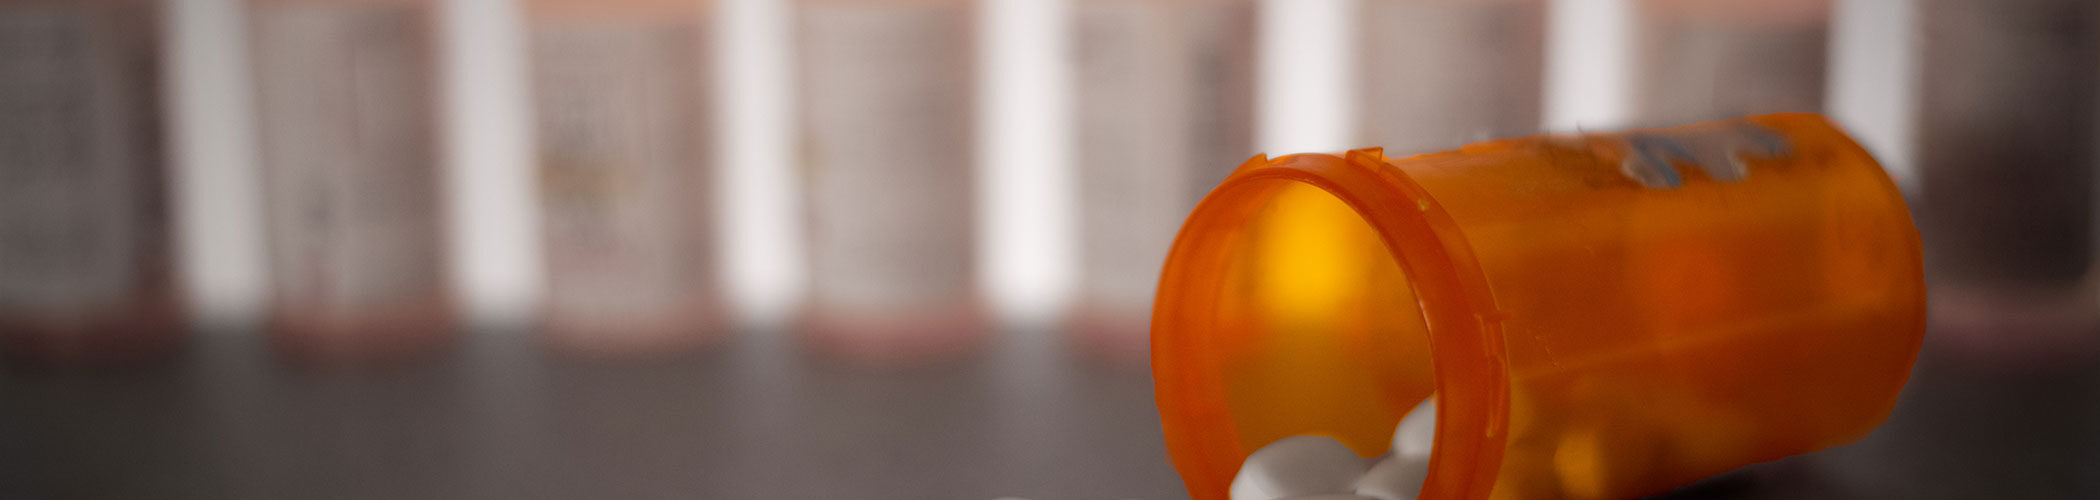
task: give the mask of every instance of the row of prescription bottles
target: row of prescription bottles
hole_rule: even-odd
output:
[[[357,357],[426,349],[454,336],[459,313],[449,293],[443,172],[436,0],[249,0],[242,5],[252,66],[270,290],[269,331],[291,353]],[[712,221],[715,53],[718,6],[695,0],[519,0],[525,29],[545,297],[537,311],[545,336],[557,345],[595,352],[653,352],[705,345],[726,330]],[[855,356],[904,360],[968,349],[991,330],[977,287],[976,70],[982,4],[964,0],[797,0],[793,4],[800,171],[810,287],[800,324],[811,344]],[[0,330],[9,352],[53,359],[154,351],[178,341],[184,307],[171,250],[163,119],[162,4],[146,0],[0,1]],[[1999,3],[1932,0],[1919,4],[1918,208],[1932,252],[1936,296],[1975,297],[1948,307],[1990,325],[2007,299],[2074,322],[2091,310],[2093,83],[2100,33],[2092,7],[2076,1]],[[1260,6],[1252,0],[1072,0],[1079,269],[1069,331],[1088,350],[1126,358],[1142,356],[1158,266],[1185,213],[1229,170],[1254,154]],[[1358,142],[1408,154],[1536,131],[1544,92],[1549,2],[1539,0],[1363,0],[1355,4]],[[1663,124],[1759,113],[1823,110],[1832,6],[1829,1],[1636,0],[1631,84],[1634,123]]]

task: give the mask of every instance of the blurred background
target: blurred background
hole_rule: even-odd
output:
[[[2091,276],[2100,58],[2100,3],[2068,0],[0,0],[0,498],[1186,498],[1163,450],[1145,357],[1151,294],[1166,249],[1186,212],[1231,169],[1252,156],[1381,146],[1394,153],[1432,152],[1487,138],[1667,125],[1769,112],[1826,112],[1875,154],[1903,189],[1926,240],[1932,318],[1921,360],[1891,422],[1858,444],[1743,469],[1673,493],[1678,498],[2100,498],[2100,305]]]

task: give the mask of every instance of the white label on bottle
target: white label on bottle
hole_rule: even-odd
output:
[[[1136,310],[1148,309],[1166,253],[1180,225],[1198,199],[1253,153],[1252,140],[1254,3],[1248,2],[1101,2],[1077,4],[1078,129],[1084,299],[1098,306],[1122,306]]]
[[[1459,1],[1437,0],[1366,0],[1360,25],[1365,61],[1357,66],[1363,73],[1366,108],[1360,111],[1368,146],[1381,146],[1394,156],[1452,149],[1470,142],[1533,133],[1538,127],[1542,95],[1544,3],[1533,0]]]
[[[429,25],[422,11],[403,5],[273,5],[257,9],[255,41],[268,189],[274,279],[278,296],[290,303],[352,308],[393,303],[439,292],[443,282],[433,141]]]
[[[84,6],[0,6],[0,306],[46,309],[88,307],[121,299],[136,285],[141,273],[142,230],[143,174],[153,163],[140,122],[152,120],[150,82],[145,81],[151,49],[125,30],[115,15]]]
[[[710,288],[711,242],[707,221],[709,192],[706,169],[700,34],[693,25],[581,23],[537,28],[533,38],[534,78],[550,307],[578,314],[624,314],[671,308]]]
[[[826,306],[862,311],[938,306],[940,302],[969,300],[973,262],[973,160],[970,11],[960,1],[940,4],[804,5],[801,33],[805,158],[814,300]]]

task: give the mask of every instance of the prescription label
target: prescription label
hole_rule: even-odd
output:
[[[1535,131],[1539,123],[1544,59],[1544,3],[1532,0],[1449,1],[1445,0],[1365,0],[1359,23],[1363,61],[1355,66],[1361,74],[1361,89],[1366,105],[1358,111],[1366,144],[1383,147],[1394,157],[1438,151],[1481,140],[1522,135]]]
[[[973,285],[974,163],[972,124],[972,12],[964,2],[880,4],[868,3],[805,3],[801,15],[803,145],[813,294],[819,303],[861,312],[967,299]]]
[[[1731,13],[1726,10],[1759,10],[1754,7],[1722,7],[1708,12],[1676,6],[1660,7],[1654,2],[1644,4],[1637,27],[1638,45],[1637,121],[1644,124],[1671,124],[1782,112],[1817,112],[1822,109],[1828,41],[1827,5],[1820,8],[1827,13],[1784,16],[1776,12]],[[1774,2],[1768,11],[1803,10],[1786,2]]]
[[[258,7],[252,16],[267,194],[273,279],[279,296],[291,301],[339,307],[378,305],[438,292],[443,282],[437,164],[434,159],[432,43],[428,13],[416,7],[388,4],[313,5],[271,4]]]
[[[152,141],[157,119],[152,49],[146,38],[150,23],[144,11],[115,5],[0,4],[0,307],[55,308],[89,307],[121,300],[140,283],[150,248],[148,220],[159,212],[152,204],[158,158]]]
[[[1199,198],[1253,154],[1254,53],[1255,3],[1228,2],[1082,2],[1076,5],[1077,129],[1083,292],[1090,300],[1137,309],[1148,308],[1162,263],[1178,227]]]
[[[1770,159],[1791,155],[1793,148],[1789,141],[1774,131],[1756,125],[1737,123],[1730,127],[1693,131],[1679,130],[1625,134],[1620,171],[1628,178],[1650,189],[1674,189],[1684,185],[1684,179],[1678,170],[1680,165],[1700,170],[1710,181],[1722,183],[1740,182],[1751,175],[1750,162],[1754,159]]]
[[[702,33],[695,25],[604,21],[542,24],[534,28],[531,43],[539,157],[539,176],[550,306],[599,313],[638,312],[672,306],[709,286],[712,242],[707,231],[709,191],[704,108]]]

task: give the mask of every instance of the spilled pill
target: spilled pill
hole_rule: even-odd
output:
[[[1417,458],[1426,463],[1432,451],[1436,424],[1436,398],[1432,396],[1420,403],[1404,417],[1396,429],[1392,443],[1392,451],[1396,456]]]
[[[1373,466],[1369,470],[1358,482],[1355,491],[1357,495],[1377,500],[1414,500],[1418,495],[1426,479],[1428,467],[1427,459],[1396,455],[1390,455]]]
[[[1345,494],[1354,490],[1356,483],[1368,469],[1368,462],[1334,439],[1321,436],[1294,436],[1274,442],[1249,455],[1231,484],[1229,497],[1233,500],[1283,500],[1312,495]]]
[[[1231,484],[1230,500],[1412,500],[1417,497],[1426,479],[1434,439],[1436,408],[1433,395],[1417,405],[1396,427],[1392,443],[1392,452],[1374,463],[1368,463],[1335,439],[1319,436],[1296,436],[1276,441],[1249,455]]]

